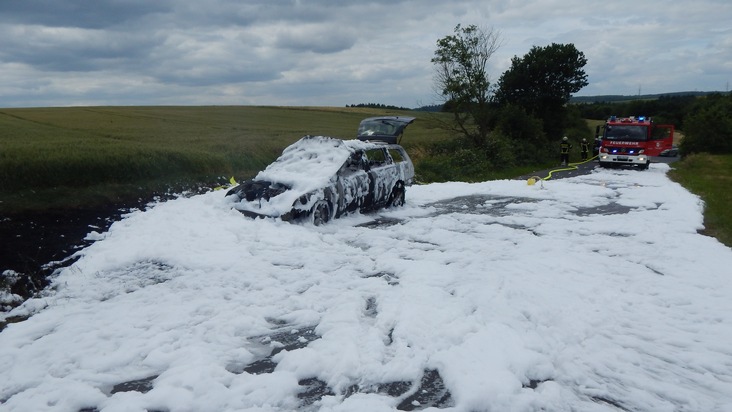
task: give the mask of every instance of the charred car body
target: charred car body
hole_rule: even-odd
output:
[[[285,149],[280,157],[254,178],[231,189],[227,194],[234,203],[234,208],[249,217],[265,217],[280,218],[286,221],[310,221],[318,225],[351,212],[359,211],[363,212],[383,207],[404,205],[406,187],[412,184],[414,177],[414,167],[406,151],[397,144],[404,130],[414,119],[410,117],[380,117],[364,119],[359,126],[358,139],[346,140],[323,136],[306,136]]]

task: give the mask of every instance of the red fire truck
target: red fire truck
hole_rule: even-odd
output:
[[[650,156],[658,156],[664,149],[672,149],[674,129],[674,125],[660,125],[654,124],[651,118],[642,116],[622,118],[611,116],[603,125],[597,127],[596,139],[599,139],[600,146],[598,156],[599,164],[604,167],[614,167],[620,165],[636,166],[641,169],[647,169],[651,163]]]

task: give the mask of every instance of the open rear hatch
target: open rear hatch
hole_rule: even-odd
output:
[[[387,116],[383,117],[373,117],[362,120],[359,125],[357,136],[358,140],[365,141],[380,141],[392,144],[399,144],[405,128],[415,120],[415,117],[393,116]]]

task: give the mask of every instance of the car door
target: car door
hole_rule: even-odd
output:
[[[375,148],[366,151],[366,156],[368,160],[369,168],[368,172],[370,179],[369,185],[370,193],[370,206],[376,207],[387,202],[393,186],[395,182],[394,176],[395,172],[395,168],[392,160],[385,148]]]
[[[366,198],[369,194],[370,178],[367,171],[368,165],[362,151],[356,151],[340,169],[337,174],[336,190],[338,194],[338,198],[334,205],[336,216],[349,212],[359,210],[362,206]]]
[[[412,185],[414,178],[414,167],[405,149],[400,146],[393,145],[388,148],[388,152],[393,162],[398,174],[400,180],[402,180],[406,186]]]

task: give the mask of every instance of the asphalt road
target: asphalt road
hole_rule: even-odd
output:
[[[566,167],[557,165],[555,168],[541,170],[525,175],[519,176],[517,180],[527,180],[532,177],[538,177],[545,180],[566,178],[571,177],[589,174],[591,171],[600,166],[596,160],[592,160],[584,163],[569,163],[574,166]],[[680,159],[677,157],[651,157],[652,163],[663,163],[670,164]]]

